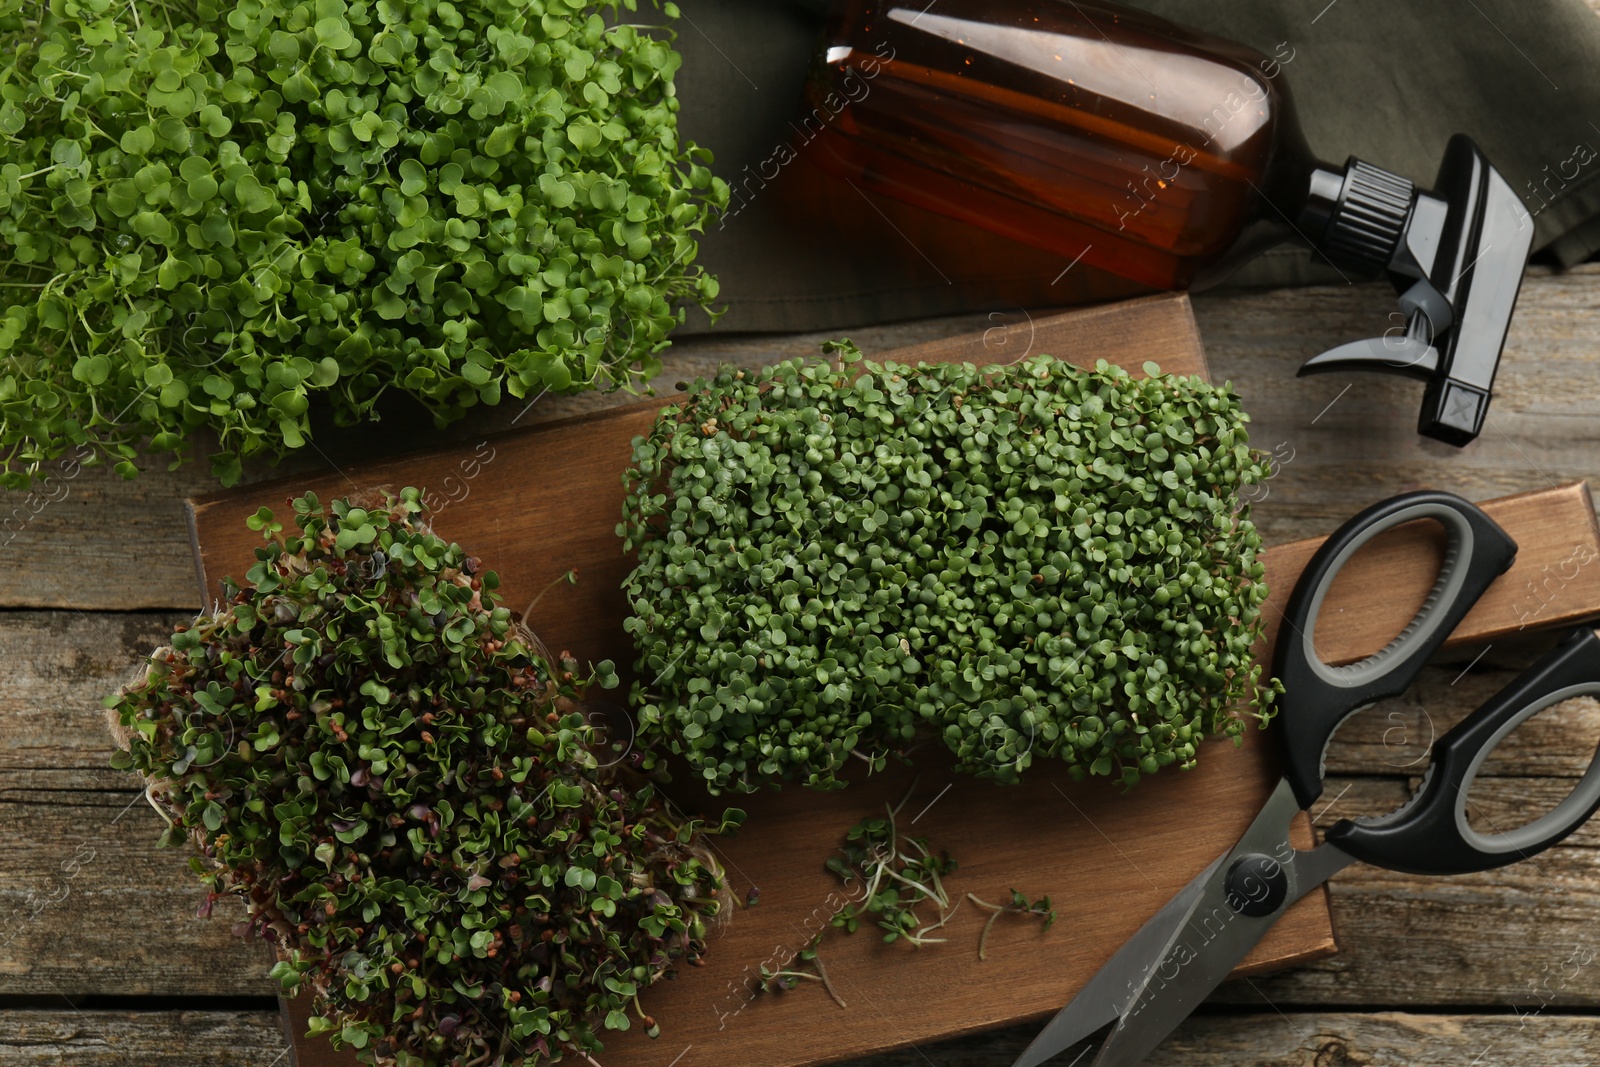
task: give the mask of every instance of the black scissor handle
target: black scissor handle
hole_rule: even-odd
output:
[[[1325,839],[1354,858],[1391,870],[1428,875],[1462,874],[1490,869],[1530,858],[1564,838],[1600,809],[1600,748],[1576,788],[1548,814],[1517,829],[1485,834],[1470,827],[1467,817],[1468,793],[1488,754],[1518,726],[1546,708],[1580,695],[1600,695],[1600,639],[1592,629],[1575,630],[1556,648],[1445,735],[1434,746],[1433,760],[1416,795],[1398,811],[1378,819],[1343,820],[1329,830]]]
[[[1367,508],[1339,527],[1315,552],[1291,594],[1276,644],[1272,673],[1283,682],[1286,695],[1279,731],[1285,759],[1285,776],[1303,808],[1309,808],[1321,793],[1326,749],[1338,726],[1353,712],[1374,701],[1399,694],[1409,687],[1429,658],[1516,555],[1517,544],[1481,509],[1454,494],[1427,490],[1398,495]],[[1434,519],[1444,526],[1449,541],[1438,577],[1421,609],[1401,633],[1384,648],[1356,663],[1338,667],[1325,663],[1315,650],[1317,614],[1338,572],[1369,540],[1390,528],[1421,519]]]

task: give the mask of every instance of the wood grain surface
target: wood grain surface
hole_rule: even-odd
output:
[[[760,967],[782,968],[844,900],[822,865],[844,828],[913,788],[909,769],[877,777],[843,794],[764,795],[751,799],[746,831],[719,847],[737,895],[759,886],[762,906],[740,912],[712,941],[706,966],[648,992],[643,1004],[683,1047],[683,1067],[741,1057],[777,1067],[833,1060],[1005,1024],[1059,1007],[1145,918],[1243,831],[1276,778],[1270,748],[1257,742],[1240,750],[1208,745],[1199,770],[1123,796],[1109,796],[1102,782],[1076,785],[1044,766],[1019,790],[1000,790],[927,766],[906,810],[940,804],[923,826],[964,863],[964,878],[990,878],[971,890],[990,900],[1014,887],[1064,900],[1102,893],[1116,903],[1081,944],[1048,939],[1010,962],[976,960],[837,937],[826,958],[835,986],[866,1006],[799,1047],[787,1038],[816,1009],[820,990],[757,997],[747,989]],[[620,476],[632,437],[647,430],[655,406],[640,406],[551,424],[493,439],[489,462],[482,447],[402,458],[369,470],[332,472],[309,484],[325,499],[353,485],[434,488],[446,476],[463,481],[461,500],[446,504],[439,532],[474,547],[502,572],[509,603],[517,604],[571,566],[590,584],[551,589],[530,616],[549,642],[591,659],[627,660],[623,601],[613,592],[627,570],[609,530],[620,511]],[[1600,541],[1587,488],[1578,483],[1494,502],[1491,513],[1520,541],[1518,563],[1455,634],[1456,644],[1495,639],[1524,627],[1600,611]],[[1324,611],[1319,648],[1333,662],[1348,662],[1379,648],[1402,628],[1431,588],[1441,551],[1431,523],[1417,523],[1375,540],[1331,592]],[[254,541],[242,519],[295,487],[279,483],[209,496],[192,509],[201,581],[248,564]],[[1172,348],[1171,331],[1162,330],[1161,350],[1126,347],[1146,330],[1117,323],[1182,308],[1171,298],[1152,298],[1123,309],[1070,313],[1039,324],[1047,339],[1073,330],[1084,363],[1097,356],[1082,349],[1085,334],[1113,333],[1129,361]],[[1331,949],[1319,893],[1283,921],[1242,970],[1255,971]],[[1269,582],[1279,606],[1316,545],[1312,541],[1267,552]],[[897,354],[893,358],[993,361],[996,347],[977,334]],[[533,456],[556,456],[575,475],[570,493],[530,492],[520,473]],[[1057,850],[1041,850],[1030,823],[1017,821],[1017,812],[1050,813],[1069,826],[1068,809],[1085,824]],[[646,1064],[662,1047],[635,1032],[608,1038],[608,1064]],[[1203,831],[1160,818],[1159,813],[1185,801],[1219,813]],[[322,1041],[307,1041],[299,1050],[302,1065],[355,1061],[329,1055]],[[1562,587],[1516,613],[1535,579],[1547,575]],[[949,925],[950,937],[974,940],[983,916],[974,912]],[[985,992],[996,985],[1019,992],[999,999]],[[873,1022],[884,1016],[899,1020],[891,1031]]]
[[[1447,641],[1447,648],[1492,642],[1529,629],[1554,627],[1593,617],[1600,602],[1600,533],[1587,483],[1576,482],[1482,502],[1483,510],[1509,532],[1519,547],[1513,566],[1491,585]],[[1445,541],[1443,526],[1427,519],[1395,528],[1373,538],[1342,569],[1326,595],[1316,629],[1316,650],[1331,664],[1351,663],[1385,646],[1422,607],[1438,577]],[[1270,548],[1265,554],[1266,580],[1274,595],[1271,605],[1282,606],[1294,581],[1322,541],[1311,539]],[[1284,617],[1269,604],[1265,644],[1275,641]],[[1384,610],[1373,610],[1374,594],[1386,600]],[[1335,627],[1321,620],[1338,620]]]
[[[121,773],[108,771],[99,697],[130,675],[139,659],[201,603],[184,518],[185,501],[213,484],[202,462],[168,473],[158,462],[133,482],[90,468],[40,494],[0,494],[6,520],[0,600],[0,816],[9,830],[0,848],[0,1064],[205,1064],[283,1067],[288,1055],[265,957],[228,935],[232,915],[195,919],[203,895],[178,854],[153,847],[161,825]],[[1459,879],[1402,878],[1355,865],[1329,886],[1342,952],[1319,962],[1222,986],[1214,998],[1220,1013],[1195,1017],[1148,1062],[1322,1067],[1429,1064],[1563,1067],[1594,1062],[1600,963],[1575,968],[1573,952],[1600,945],[1600,832],[1593,823],[1535,862]],[[1243,394],[1256,446],[1290,458],[1251,511],[1269,545],[1326,533],[1357,509],[1392,493],[1429,484],[1479,500],[1600,475],[1600,264],[1559,272],[1534,267],[1522,291],[1485,436],[1463,451],[1415,437],[1416,383],[1370,377],[1294,379],[1297,363],[1333,343],[1369,334],[1394,306],[1383,284],[1196,295],[1193,308],[1216,380],[1231,379]],[[1346,813],[1379,812],[1401,799],[1427,743],[1533,657],[1524,639],[1449,652],[1412,692],[1362,713],[1333,742],[1324,827]],[[1495,821],[1565,795],[1600,739],[1600,706],[1538,717],[1555,725],[1501,748],[1473,797]],[[1027,313],[1013,310],[787,337],[698,336],[672,346],[663,383],[704,373],[726,359],[748,367],[815,351],[818,342],[843,332],[872,352],[998,326],[1007,344],[1026,338]],[[1029,1026],[863,1059],[855,1067],[1006,1067],[1034,1032]],[[317,446],[342,467],[423,443],[402,419],[390,419],[360,439],[320,436]],[[471,444],[515,421],[521,410],[500,408],[425,440]],[[628,397],[543,398],[516,425],[589,411]],[[323,464],[310,454],[276,468],[253,463],[246,474],[255,481]],[[99,850],[75,877],[61,867],[85,838]],[[234,997],[227,1011],[205,1009],[215,996]]]
[[[1304,1011],[1290,1010],[1194,1015],[1144,1061],[1145,1067],[1417,1067],[1501,1067],[1508,1064],[1589,1067],[1600,1041],[1600,1019],[1553,1008],[1537,1014],[1497,1014]],[[197,1067],[268,1067],[285,1061],[273,1013],[208,1010],[134,1012],[87,1009],[80,1011],[0,1010],[0,1062],[10,1067]],[[1033,1036],[1032,1028],[1017,1028],[961,1039],[938,1046],[921,1046],[850,1063],[841,1067],[998,1067],[1010,1064]],[[1060,1061],[1068,1065],[1082,1050],[1074,1047]]]

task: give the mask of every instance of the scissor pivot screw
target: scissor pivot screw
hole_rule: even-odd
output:
[[[1236,913],[1250,917],[1264,917],[1277,914],[1288,894],[1288,879],[1281,863],[1266,854],[1255,853],[1243,856],[1230,867],[1225,884],[1225,901]]]

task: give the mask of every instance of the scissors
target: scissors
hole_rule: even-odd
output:
[[[1581,627],[1438,741],[1420,787],[1407,803],[1387,816],[1340,821],[1326,832],[1324,844],[1302,852],[1289,843],[1290,822],[1322,794],[1327,744],[1342,723],[1363,705],[1404,692],[1458,623],[1513,561],[1517,543],[1482,510],[1453,494],[1420,490],[1374,504],[1346,522],[1316,551],[1292,592],[1276,645],[1272,671],[1284,684],[1277,730],[1285,774],[1239,843],[1212,863],[1137,931],[1022,1053],[1013,1067],[1033,1067],[1114,1023],[1090,1067],[1129,1067],[1146,1057],[1237,965],[1293,903],[1355,861],[1415,875],[1453,875],[1486,870],[1528,859],[1565,838],[1600,808],[1600,750],[1575,789],[1549,813],[1519,828],[1485,835],[1467,823],[1467,794],[1487,755],[1516,727],[1547,707],[1582,694],[1600,694],[1600,636]],[[1338,572],[1368,541],[1390,528],[1421,519],[1437,520],[1448,532],[1444,565],[1422,607],[1401,633],[1380,651],[1348,666],[1329,666],[1315,650],[1319,609]]]

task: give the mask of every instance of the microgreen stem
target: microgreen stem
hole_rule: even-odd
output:
[[[807,972],[788,970],[773,971],[765,974],[765,984],[769,984],[773,981],[780,979],[804,979],[814,981],[823,981],[820,975]]]
[[[816,967],[824,987],[841,1009],[847,1008],[847,1006],[834,987],[821,960],[820,954],[813,954],[812,961]]]
[[[152,785],[146,787],[142,794],[148,803],[163,820],[169,829],[174,828],[174,823],[170,816],[157,804],[152,795],[153,782]]]
[[[889,877],[898,881],[926,896],[934,897],[933,891],[927,886],[922,883],[912,880],[893,870],[886,863],[882,867]]]
[[[927,932],[943,928],[948,922],[957,912],[962,902],[961,898],[957,898],[955,905],[947,910],[937,922],[924,927],[917,932],[919,937]]]
[[[530,614],[540,601],[551,589],[564,582],[570,585],[576,585],[577,579],[577,570],[570,569],[546,585],[528,605],[523,614],[525,618]]]
[[[935,892],[935,898],[939,901],[941,909],[949,908],[949,897],[942,884],[937,867],[931,866],[927,868],[932,881]]]
[[[879,862],[874,865],[874,869],[871,881],[864,896],[864,900],[869,902],[874,898],[880,881],[885,869],[885,865]]]
[[[983,929],[979,941],[978,956],[980,960],[986,960],[986,945],[988,936],[995,922],[1008,908],[1004,906],[992,904],[981,899],[969,892],[966,897],[971,900],[977,905],[992,912]]]

